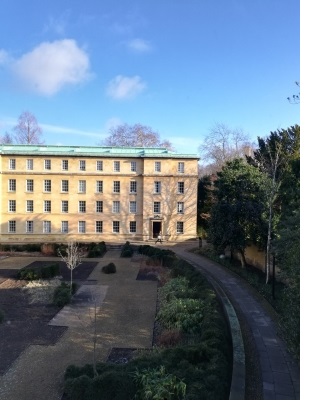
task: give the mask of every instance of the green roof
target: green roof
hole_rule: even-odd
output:
[[[70,146],[48,145],[28,145],[6,144],[2,144],[0,147],[0,155],[36,155],[59,156],[67,156],[112,157],[139,157],[168,158],[191,159],[199,159],[198,155],[194,154],[186,154],[169,151],[167,148],[159,147],[127,147],[93,146]]]

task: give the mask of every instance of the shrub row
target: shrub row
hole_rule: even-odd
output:
[[[171,343],[179,343],[172,347],[158,347],[154,350],[141,353],[126,364],[118,364],[100,363],[96,365],[98,375],[94,376],[93,365],[86,365],[82,367],[70,366],[66,369],[65,378],[65,394],[68,399],[94,400],[169,399],[204,400],[227,400],[229,395],[232,367],[232,347],[228,327],[221,308],[213,290],[204,277],[185,261],[178,259],[170,250],[163,256],[160,249],[140,245],[139,252],[143,254],[146,250],[154,257],[171,263],[171,275],[176,278],[161,288],[160,296],[167,304],[185,299],[191,300],[190,308],[201,307],[201,317],[196,321],[198,328],[187,327],[179,329],[173,328],[168,330],[162,340]],[[188,320],[193,317],[192,312]]]
[[[134,252],[132,247],[129,241],[125,241],[127,242],[123,245],[121,252],[120,257],[132,257]]]
[[[93,242],[89,244],[88,249],[88,253],[87,257],[90,258],[100,257],[103,256],[106,251],[106,246],[104,241],[97,243]]]
[[[53,263],[55,264],[48,265],[38,268],[24,268],[18,271],[17,278],[23,280],[30,280],[47,279],[52,278],[58,275],[59,275],[59,270],[60,268],[58,263]]]
[[[0,244],[0,251],[5,251],[24,252],[40,252],[42,244],[33,244],[13,245],[9,245],[3,244],[5,245]]]

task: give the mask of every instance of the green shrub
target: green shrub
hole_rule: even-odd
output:
[[[102,267],[102,272],[106,274],[109,274],[116,273],[116,268],[115,264],[111,262],[110,264],[109,262],[109,264]]]
[[[178,276],[178,277],[172,279],[167,282],[164,286],[159,289],[159,295],[160,299],[165,301],[169,301],[174,298],[182,298],[187,297],[189,298],[193,296],[196,288],[189,288],[189,282],[187,278]]]
[[[122,248],[120,257],[132,257],[134,252],[132,246],[131,246],[129,241],[126,241]]]
[[[58,263],[54,263],[54,264],[47,265],[40,268],[24,268],[18,271],[17,277],[20,279],[25,280],[50,279],[60,274],[59,270],[60,268]]]
[[[71,302],[71,296],[70,285],[62,281],[61,285],[56,288],[54,292],[53,300],[53,304],[59,307],[64,307],[62,306],[66,305]]]

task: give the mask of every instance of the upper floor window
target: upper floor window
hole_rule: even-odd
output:
[[[103,171],[103,161],[101,160],[102,161],[97,161],[96,164],[96,170],[99,171]]]
[[[16,212],[16,200],[9,200],[8,205],[8,211],[11,212]]]
[[[26,162],[26,169],[29,170],[33,170],[33,159],[27,159]]]
[[[113,162],[114,168],[114,172],[120,172],[120,161],[115,161]]]
[[[86,180],[79,180],[78,185],[78,192],[81,193],[86,193]]]
[[[180,173],[184,173],[184,162],[178,162],[178,172]]]
[[[137,182],[135,181],[130,181],[130,193],[136,193],[137,191]]]
[[[44,203],[44,212],[49,213],[51,212],[51,201],[49,200],[45,200]]]
[[[44,180],[44,192],[51,192],[51,180]]]
[[[103,211],[103,201],[96,201],[96,212],[98,213],[102,213]]]
[[[34,225],[33,221],[28,220],[27,222],[26,220],[26,233],[33,233],[34,229]]]
[[[61,183],[61,191],[64,192],[68,192],[69,190],[69,181],[67,180],[62,180]]]
[[[8,182],[8,191],[16,191],[16,179],[9,179]]]
[[[177,193],[180,194],[184,194],[184,182],[178,182],[177,189]]]
[[[155,181],[154,184],[154,193],[159,194],[157,193],[161,193],[161,181]]]
[[[80,160],[79,163],[79,170],[81,171],[85,171],[86,169],[86,161],[84,160]]]
[[[16,231],[16,222],[15,220],[12,220],[8,221],[8,232],[11,233],[15,233]]]
[[[118,193],[120,193],[120,181],[113,181],[113,192]]]
[[[161,172],[161,162],[157,161],[154,163],[154,168],[155,172]]]
[[[9,169],[11,170],[15,170],[16,168],[16,159],[9,159]]]
[[[26,191],[29,192],[33,192],[34,190],[34,180],[32,179],[27,179],[26,182]]]
[[[184,202],[177,202],[177,213],[181,214],[184,213]]]
[[[137,211],[137,205],[136,201],[130,201],[130,213],[136,213]]]
[[[68,201],[66,200],[62,201],[61,202],[61,212],[66,213],[68,213],[68,207],[69,209]]]
[[[136,172],[136,161],[132,161],[131,164],[131,172]]]
[[[153,212],[156,214],[160,214],[161,212],[161,202],[154,202],[153,205]]]
[[[97,181],[96,182],[96,192],[99,193],[103,193],[103,181],[101,180]]]
[[[34,210],[34,201],[32,200],[27,200],[26,203],[26,212],[33,212]]]
[[[44,162],[44,169],[47,170],[51,170],[51,160],[49,159],[45,159]]]
[[[113,205],[112,210],[113,213],[119,213],[120,211],[120,201],[113,201]]]
[[[62,160],[62,170],[67,171],[68,169],[68,160],[64,159],[66,160]]]

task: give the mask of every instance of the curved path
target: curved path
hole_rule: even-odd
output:
[[[284,343],[277,334],[275,325],[272,319],[262,306],[253,296],[245,284],[239,282],[239,278],[228,271],[222,266],[204,257],[185,251],[192,246],[180,245],[168,247],[172,250],[179,256],[194,265],[202,272],[219,283],[237,309],[237,311],[241,311],[244,318],[253,337],[259,361],[259,371],[261,371],[262,385],[262,399],[267,400],[300,400],[300,372],[298,364],[289,354]]]

